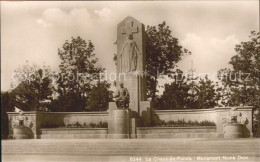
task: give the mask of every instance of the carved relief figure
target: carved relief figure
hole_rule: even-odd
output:
[[[241,112],[236,110],[238,109],[234,107],[232,108],[231,108],[227,115],[227,116],[222,118],[222,123],[225,124],[231,124],[235,123],[244,124],[246,125],[248,122],[247,118],[243,116]]]
[[[121,68],[120,66],[121,72],[122,72],[126,73],[134,71],[136,71],[137,67],[137,58],[140,53],[136,43],[133,39],[133,35],[131,34],[127,34],[127,40],[124,42],[123,47],[119,55],[119,57],[121,60]]]

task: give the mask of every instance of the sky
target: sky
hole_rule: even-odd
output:
[[[185,56],[177,65],[181,70],[186,71],[191,68],[191,61],[197,73],[215,73],[222,68],[229,67],[228,63],[231,57],[236,54],[234,50],[235,45],[243,41],[247,41],[251,30],[259,31],[259,0],[250,0],[248,1],[134,1],[130,2],[110,1],[88,1],[72,2],[66,1],[50,2],[1,2],[1,91],[10,90],[10,86],[12,75],[19,65],[24,65],[27,60],[31,63],[50,65],[53,71],[58,71],[60,60],[58,56],[58,48],[61,48],[63,43],[73,37],[79,36],[86,40],[90,40],[94,43],[96,57],[99,58],[99,65],[105,67],[108,73],[115,72],[116,68],[112,58],[114,53],[116,53],[116,44],[115,46],[117,24],[128,16],[134,17],[145,25],[155,26],[165,21],[172,32],[173,36],[179,39],[179,43],[193,53]]]

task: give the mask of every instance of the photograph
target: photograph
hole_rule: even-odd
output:
[[[14,1],[0,1],[1,23],[1,47],[1,161],[6,162],[185,162],[256,162],[260,161],[260,8],[260,0],[187,0],[87,1]]]

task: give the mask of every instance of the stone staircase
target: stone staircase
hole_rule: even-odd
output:
[[[239,157],[243,157],[247,158],[241,161],[260,161],[260,139],[231,139],[233,140],[225,139],[201,139],[195,138],[197,139],[108,139],[65,139],[67,140],[61,139],[56,140],[54,139],[43,139],[21,140],[2,140],[2,149],[3,161],[48,161],[52,160],[71,161],[140,161],[139,157],[144,162],[146,158],[152,158],[156,161],[154,158],[160,157],[165,158],[169,157],[176,158],[189,158],[194,161],[199,157],[203,158],[208,157],[216,157],[220,156],[220,158]],[[224,159],[215,161],[224,161]],[[179,159],[181,162],[184,159]],[[239,161],[241,160],[237,159],[235,161]]]

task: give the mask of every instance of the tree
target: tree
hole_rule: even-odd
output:
[[[169,28],[166,24],[166,22],[162,22],[164,23],[159,24],[157,28],[154,26],[148,26],[145,32],[145,36],[146,44],[145,42],[146,50],[147,62],[146,66],[146,70],[148,74],[147,77],[147,82],[148,96],[149,98],[150,96],[153,101],[156,97],[157,87],[158,82],[157,79],[159,78],[159,74],[163,73],[164,75],[169,73],[173,73],[174,68],[176,67],[176,63],[180,61],[182,56],[185,54],[190,53],[188,50],[179,45],[178,39],[172,36],[171,30]]]
[[[26,64],[16,70],[15,73],[12,83],[13,91],[12,89],[11,94],[14,96],[15,102],[14,101],[15,106],[25,111],[36,110],[37,110],[41,109],[44,105],[44,101],[49,100],[52,98],[52,87],[51,72],[50,67],[45,66],[41,67],[38,66],[34,64],[32,65],[31,66],[27,60]]]
[[[72,37],[70,41],[66,40],[61,49],[58,49],[58,54],[61,60],[60,69],[60,76],[57,82],[57,91],[59,95],[56,106],[58,105],[59,110],[68,111],[84,111],[85,109],[87,99],[90,93],[92,88],[95,84],[94,81],[98,79],[99,73],[105,70],[102,68],[97,66],[98,59],[95,57],[94,50],[94,46],[91,41],[87,42],[80,37],[74,38]],[[68,98],[70,100],[63,100]]]
[[[104,81],[105,82],[98,82],[97,85],[93,86],[93,87],[90,92],[88,96],[87,101],[86,110],[89,111],[106,111],[108,108],[108,103],[112,101],[112,93],[113,92],[109,91],[110,84]]]
[[[221,80],[223,85],[222,92],[223,93],[222,102],[223,105],[228,106],[246,105],[255,106],[255,108],[260,108],[260,49],[260,33],[256,33],[255,31],[252,31],[250,37],[249,35],[250,40],[245,42],[241,42],[241,43],[235,46],[236,55],[234,55],[228,63],[233,67],[229,69],[223,69],[219,70],[218,75],[219,79]]]
[[[14,111],[14,98],[10,92],[1,92],[1,137],[3,138],[7,138],[8,132],[8,117],[7,112],[11,112]]]
[[[157,98],[155,107],[159,109],[203,109],[212,108],[218,105],[218,102],[220,98],[220,90],[218,86],[206,76],[204,79],[200,78],[199,82],[197,77],[191,80],[189,76],[185,78],[182,73],[178,73],[178,75],[174,75],[174,78],[175,77],[173,82],[169,84],[168,83],[164,85],[165,89],[161,97]]]
[[[184,77],[180,72],[178,75],[174,75],[174,80],[171,84],[167,83],[164,85],[165,89],[161,97],[159,98],[157,98],[157,102],[155,102],[156,105],[154,106],[158,109],[164,109],[168,110],[175,109],[182,109],[187,108],[187,103],[189,103],[189,93],[190,88],[186,81]]]
[[[220,88],[212,81],[211,81],[206,75],[204,79],[200,79],[196,89],[195,102],[196,107],[194,108],[204,109],[209,108],[213,108],[218,105],[218,102],[220,98]]]

